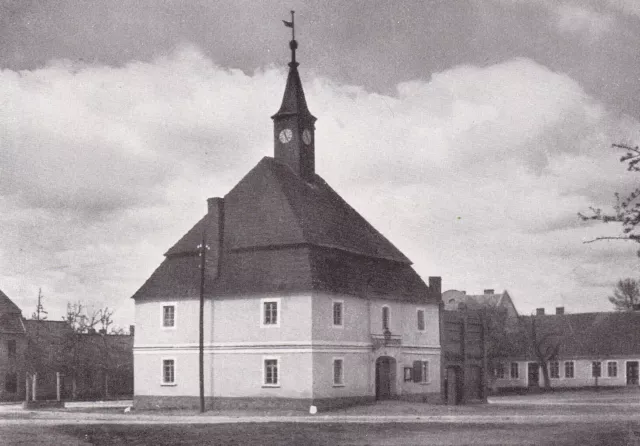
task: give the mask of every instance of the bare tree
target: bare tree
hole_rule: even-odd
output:
[[[618,236],[608,237],[598,237],[592,240],[587,241],[586,243],[602,240],[628,240],[640,243],[640,186],[625,195],[615,193],[616,204],[613,208],[613,212],[608,213],[599,208],[590,208],[590,214],[577,213],[583,221],[598,221],[606,223],[619,223],[622,227],[622,234]],[[613,148],[625,150],[626,153],[621,157],[620,161],[627,164],[627,170],[633,172],[640,172],[640,149],[638,146],[632,147],[625,144],[612,144]]]
[[[616,311],[633,311],[640,302],[640,281],[635,280],[630,278],[626,278],[618,281],[614,290],[613,296],[609,296],[609,300],[615,307]]]
[[[44,297],[41,288],[39,288],[39,292],[38,293],[36,310],[32,315],[32,319],[40,321],[41,320],[46,320],[48,315],[48,313],[44,308],[42,301]]]

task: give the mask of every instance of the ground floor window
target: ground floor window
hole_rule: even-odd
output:
[[[559,366],[559,362],[557,361],[552,361],[550,362],[549,363],[549,373],[551,378],[558,378],[560,377]]]
[[[601,377],[601,362],[599,361],[596,361],[592,362],[592,377]]]
[[[611,361],[607,363],[607,376],[610,377],[617,377],[617,362],[613,361]]]
[[[279,386],[279,370],[278,359],[274,358],[264,359],[264,385],[269,386]]]
[[[164,359],[162,362],[162,384],[175,384],[175,359]]]
[[[413,381],[419,383],[429,383],[429,361],[413,361]]]
[[[422,371],[421,376],[422,380],[421,382],[425,383],[429,382],[429,365],[428,361],[421,361],[421,367]]]
[[[343,359],[333,359],[333,386],[344,386],[344,376],[343,363]]]
[[[510,377],[513,379],[518,379],[519,377],[519,370],[518,363],[516,362],[512,362],[510,365]]]
[[[505,377],[505,371],[504,366],[502,363],[498,363],[495,368],[494,371],[495,378],[502,379]]]
[[[565,378],[574,378],[574,362],[572,361],[568,361],[564,363],[565,371]]]
[[[17,391],[17,375],[14,371],[13,373],[7,373],[5,377],[5,391],[9,393],[16,393]]]

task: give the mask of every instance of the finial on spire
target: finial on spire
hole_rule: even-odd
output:
[[[295,26],[294,17],[295,11],[291,10],[291,22],[283,20],[284,25],[292,29],[292,39],[290,42],[290,48],[292,52],[292,60],[290,64],[288,65],[297,65],[295,54],[298,45],[295,39]]]

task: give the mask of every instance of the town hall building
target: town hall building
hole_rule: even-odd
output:
[[[273,115],[274,157],[265,157],[223,197],[208,199],[208,213],[166,252],[164,261],[134,295],[136,326],[134,349],[134,405],[139,408],[198,407],[199,395],[199,318],[201,289],[204,295],[204,391],[207,408],[276,407],[307,408],[313,404],[321,409],[391,398],[425,401],[439,400],[441,390],[439,320],[441,277],[430,277],[428,286],[412,268],[412,262],[338,195],[315,171],[315,118],[308,109],[296,61],[296,40],[292,40],[288,77],[280,109]],[[204,272],[200,267],[203,240],[206,246]]]

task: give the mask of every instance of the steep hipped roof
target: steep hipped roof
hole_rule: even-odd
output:
[[[563,359],[574,358],[589,358],[593,359],[634,355],[640,355],[640,312],[603,312],[599,313],[582,313],[572,314],[524,316],[521,321],[529,328],[534,318],[538,335],[552,334],[560,345],[559,352],[559,357]]]
[[[17,314],[21,314],[21,310],[5,293],[0,290],[0,314],[10,313]]]
[[[433,297],[428,287],[411,267],[411,262],[394,246],[338,195],[320,176],[316,175],[313,182],[306,182],[285,166],[266,156],[224,198],[224,228],[220,277],[216,280],[207,267],[206,294],[220,295],[273,292],[318,290],[356,295],[377,295],[400,300],[423,301]],[[165,260],[132,298],[190,297],[199,295],[200,273],[196,247],[202,242],[202,231],[208,223],[205,216],[168,251]]]

